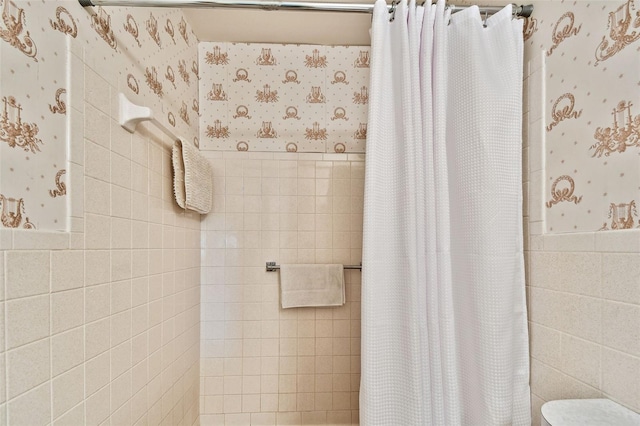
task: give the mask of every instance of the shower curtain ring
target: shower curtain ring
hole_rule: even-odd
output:
[[[391,7],[388,12],[391,14],[389,21],[389,22],[393,22],[395,18],[396,7],[398,3],[396,0],[393,0],[391,4]]]
[[[517,19],[519,15],[519,13],[522,9],[522,6],[517,5],[516,3],[512,3],[512,19]]]
[[[486,10],[484,13],[483,27],[486,28],[487,26],[488,13]]]

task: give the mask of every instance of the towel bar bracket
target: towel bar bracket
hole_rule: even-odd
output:
[[[270,261],[272,262],[266,262],[266,272],[274,272],[280,270],[280,265],[277,265],[276,262]],[[361,270],[362,268],[362,264],[358,265],[344,265],[343,267],[344,269]]]
[[[149,121],[160,129],[174,141],[180,140],[180,139],[170,130],[154,117],[153,111],[149,108],[132,103],[123,93],[119,93],[119,124],[130,133],[134,133],[138,124],[142,122]]]
[[[269,272],[274,272],[278,270],[279,270],[279,266],[275,264],[277,263],[275,262],[266,262],[266,271]]]

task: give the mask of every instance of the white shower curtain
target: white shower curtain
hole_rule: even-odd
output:
[[[402,0],[391,23],[384,0],[376,1],[372,32],[371,76],[365,190],[362,305],[362,373],[360,395],[360,417],[362,425],[530,425],[528,348],[523,261],[521,167],[522,21],[512,19],[510,5],[485,21],[475,6],[451,15],[442,2],[422,8]]]

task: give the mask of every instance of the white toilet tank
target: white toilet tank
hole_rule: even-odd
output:
[[[608,399],[575,399],[571,400],[562,400],[550,401],[544,404],[541,409],[541,426],[640,426],[640,414],[634,412]]]

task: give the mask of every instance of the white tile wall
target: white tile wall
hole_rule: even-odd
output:
[[[329,157],[325,154],[292,154],[207,152],[215,173],[214,211],[202,221],[201,366],[201,421],[202,425],[231,424],[357,424],[360,359],[360,271],[346,271],[347,303],[338,308],[281,309],[279,305],[279,274],[265,272],[265,262],[292,263],[327,263],[360,264],[361,256],[364,165],[362,156],[342,155]]]
[[[86,39],[72,40],[72,88],[69,100],[72,130],[68,187],[71,195],[71,233],[5,230],[0,233],[0,425],[142,424],[196,425],[199,413],[200,215],[182,212],[172,201],[169,140],[148,126],[132,136],[117,123],[116,94],[122,89],[114,77],[118,64],[106,65],[97,60],[96,66],[87,65],[91,52],[82,53]],[[72,11],[75,17],[86,19],[80,7]]]

